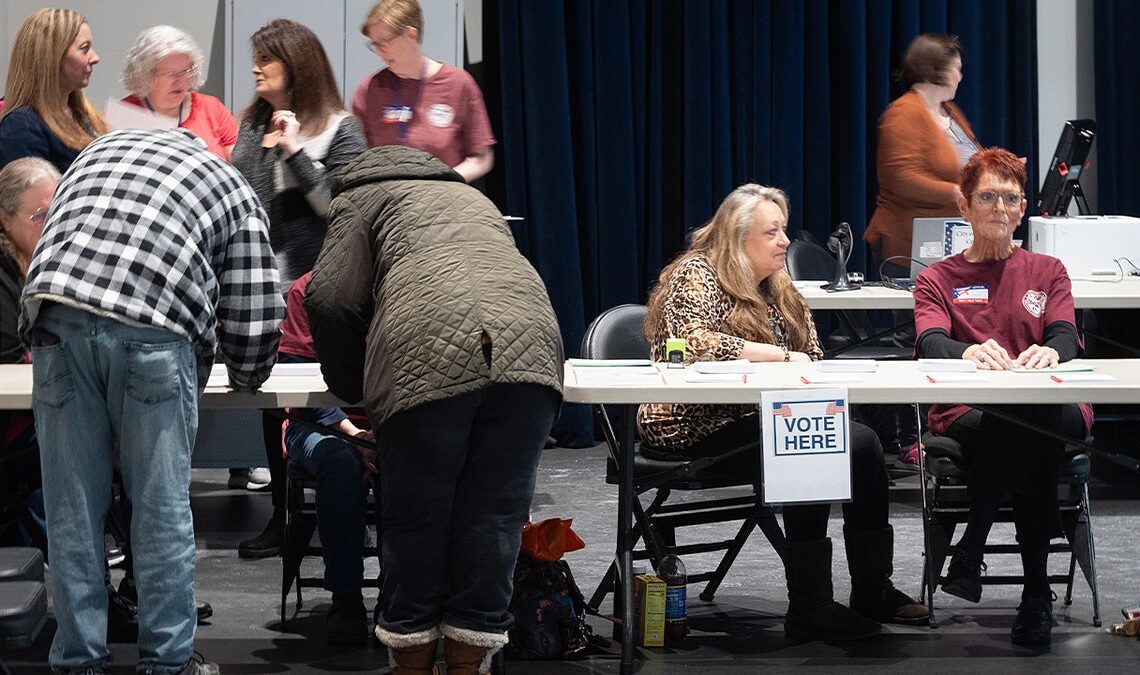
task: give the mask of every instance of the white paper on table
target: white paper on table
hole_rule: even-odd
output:
[[[822,372],[801,376],[801,380],[807,385],[828,384],[856,383],[865,381],[864,375],[859,374],[835,373],[828,373]]]
[[[308,362],[306,363],[278,363],[274,365],[272,372],[272,377],[308,377],[321,375],[320,364],[317,362]]]
[[[595,359],[571,358],[567,360],[574,368],[585,367],[619,367],[642,366],[652,366],[654,362],[649,359]]]
[[[1053,374],[1049,377],[1056,382],[1061,383],[1100,382],[1111,381],[1116,381],[1115,377],[1109,374],[1102,373],[1080,372],[1067,373]]]
[[[842,388],[806,389],[762,392],[761,413],[763,500],[765,504],[784,503],[814,503],[850,501],[852,494],[850,439],[847,389]]]
[[[918,370],[924,372],[962,372],[967,373],[976,371],[977,367],[976,363],[970,360],[960,359],[940,359],[922,358],[918,360]]]
[[[930,382],[935,384],[950,383],[989,383],[991,379],[979,372],[938,372],[933,374],[927,374],[926,379]]]
[[[616,367],[575,367],[574,370],[576,382],[581,385],[630,385],[659,384],[664,383],[660,373],[654,366],[620,366]]]
[[[684,382],[691,383],[738,383],[747,384],[747,374],[729,373],[704,373],[686,369],[682,374],[681,378]]]
[[[691,365],[692,369],[699,373],[720,373],[749,374],[758,372],[755,364],[745,359],[738,359],[727,361],[699,361]]]
[[[838,373],[857,373],[876,372],[879,365],[877,361],[866,359],[834,359],[817,362],[821,372],[827,373],[831,372]]]
[[[178,120],[120,100],[109,98],[106,105],[105,118],[108,124],[113,130],[126,129],[160,130],[165,129],[173,129],[178,127]]]

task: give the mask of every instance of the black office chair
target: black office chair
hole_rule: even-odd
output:
[[[895,329],[876,330],[867,311],[855,310],[812,311],[817,327],[833,326],[832,317],[838,323],[837,330],[830,331],[825,346],[826,358],[834,357],[889,360],[907,360],[914,357],[910,347],[900,347],[891,343],[889,338]],[[786,267],[789,274],[795,281],[824,280],[829,281],[833,279],[837,261],[827,250],[817,244],[803,240],[792,240],[787,251]]]
[[[961,446],[955,439],[926,432],[922,438],[924,462],[920,462],[923,508],[924,564],[921,595],[925,596],[930,613],[930,626],[936,627],[933,596],[934,590],[946,580],[942,573],[956,525],[966,523],[969,507]],[[1071,450],[1063,456],[1058,474],[1058,498],[1066,541],[1051,543],[1050,552],[1070,553],[1068,573],[1064,575],[1050,575],[1049,584],[1065,584],[1064,605],[1071,605],[1076,567],[1079,565],[1092,593],[1094,626],[1101,626],[1095,552],[1088,488],[1090,461],[1088,455]],[[1024,577],[1019,575],[983,575],[980,582],[985,585],[1006,584],[1023,585]],[[984,554],[1020,554],[1019,545],[1015,543],[986,543]],[[999,511],[998,522],[1012,522],[1012,511],[1007,503]]]
[[[632,553],[634,560],[649,560],[654,567],[668,553],[679,555],[717,551],[725,551],[715,571],[688,573],[688,583],[708,582],[699,597],[710,601],[753,530],[760,529],[783,558],[784,536],[772,510],[763,505],[758,486],[739,476],[716,473],[718,457],[694,459],[679,456],[639,443],[635,455],[635,476],[634,525],[630,545],[634,547],[641,538],[645,547]],[[650,348],[641,331],[647,308],[643,305],[626,304],[606,310],[590,324],[583,339],[582,357],[595,359],[649,358]],[[599,406],[594,408],[606,434],[611,454],[607,466],[607,483],[619,483],[613,428],[622,428],[635,409],[629,406]],[[735,521],[742,523],[731,539],[678,545],[675,532],[681,527]],[[617,589],[618,569],[615,561],[587,604],[596,612],[608,593]],[[697,491],[709,491],[709,498],[679,503],[666,503],[673,491]],[[647,493],[653,494],[650,504],[643,507],[640,496]],[[741,488],[747,488],[747,494],[741,495]]]

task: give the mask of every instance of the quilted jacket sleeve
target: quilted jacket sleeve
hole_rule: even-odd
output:
[[[373,260],[369,226],[351,203],[342,200],[334,204],[325,243],[315,265],[306,293],[305,306],[309,319],[314,345],[326,383],[333,394],[349,403],[359,403],[363,398],[363,385],[366,340],[373,311],[371,284],[373,277]]]

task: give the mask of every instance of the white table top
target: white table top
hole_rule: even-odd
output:
[[[748,375],[747,381],[693,383],[685,381],[684,369],[669,369],[657,363],[662,378],[642,377],[635,383],[613,384],[579,384],[573,365],[565,365],[565,398],[567,402],[619,404],[654,402],[726,404],[758,404],[764,390],[801,389],[807,386],[826,387],[846,387],[852,403],[966,403],[989,404],[1038,403],[1140,403],[1140,358],[1077,361],[1095,366],[1094,372],[1113,375],[1116,380],[1107,382],[1059,383],[1052,380],[1048,370],[1037,373],[982,372],[989,381],[965,383],[931,383],[915,361],[879,361],[877,372],[860,374],[862,381],[830,384],[805,385],[801,378],[820,374],[819,364],[777,363],[758,363],[758,373]]]
[[[880,286],[865,286],[853,291],[837,292],[828,292],[819,287],[826,282],[818,281],[800,281],[795,284],[812,310],[860,310],[913,309],[914,303],[911,292],[890,289]],[[1088,278],[1079,278],[1072,281],[1075,309],[1105,309],[1140,308],[1140,277],[1128,276],[1118,280],[1114,277],[1094,281]]]
[[[234,392],[228,388],[224,365],[215,365],[208,384],[200,400],[200,407],[208,409],[263,409],[289,407],[343,407],[347,405],[328,392],[317,364],[277,364],[272,375],[257,393]],[[32,366],[25,364],[12,365],[0,365],[0,409],[32,409]]]

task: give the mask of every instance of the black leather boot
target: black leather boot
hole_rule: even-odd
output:
[[[795,639],[833,641],[848,641],[868,638],[879,634],[881,630],[879,623],[865,617],[834,601],[831,572],[832,544],[830,539],[824,539],[808,542],[789,542],[786,550],[785,566],[789,600],[789,607],[785,619],[785,634]]]
[[[891,581],[893,570],[893,528],[889,525],[883,529],[866,531],[854,531],[844,526],[844,540],[852,586],[849,607],[862,615],[880,622],[908,625],[922,625],[929,622],[929,609],[895,588]]]

